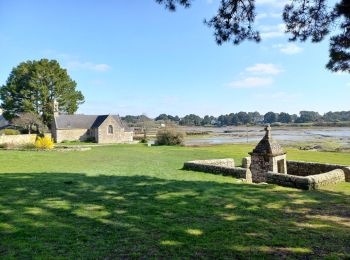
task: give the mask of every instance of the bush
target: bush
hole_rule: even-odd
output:
[[[144,137],[143,137],[140,139],[140,143],[148,143],[148,139]]]
[[[0,130],[0,134],[9,135],[19,135],[20,133],[20,131],[13,129],[5,129],[1,131]]]
[[[31,143],[27,143],[27,144],[20,145],[19,148],[25,150],[31,150],[36,148],[35,144]]]
[[[184,133],[177,131],[174,129],[162,129],[157,132],[156,140],[155,144],[158,145],[182,145],[184,141],[184,137],[185,137]]]
[[[7,149],[8,145],[7,143],[4,143],[0,144],[0,149]]]
[[[52,149],[54,148],[54,144],[53,140],[49,137],[47,136],[43,136],[45,137],[38,137],[36,141],[35,142],[35,147],[38,149],[48,149],[46,150]]]

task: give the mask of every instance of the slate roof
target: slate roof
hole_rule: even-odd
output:
[[[255,154],[263,154],[273,156],[281,155],[285,154],[285,153],[282,148],[277,142],[272,139],[271,132],[271,127],[268,125],[265,129],[266,133],[262,140],[261,140],[255,148],[252,153]]]
[[[54,118],[57,130],[58,129],[87,129],[98,128],[106,119],[109,115],[59,115]],[[122,121],[118,115],[111,115],[119,124],[122,129],[123,127],[125,131],[131,131],[131,129],[123,122]]]

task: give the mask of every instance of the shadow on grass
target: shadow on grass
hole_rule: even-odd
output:
[[[287,257],[300,258],[333,256],[338,257],[349,257],[350,225],[350,202],[348,196],[339,193],[325,192],[306,192],[288,189],[275,189],[271,186],[166,180],[142,176],[87,176],[82,173],[40,173],[34,174],[20,173],[0,174],[0,257],[29,258],[33,257],[46,258],[62,257],[67,258],[139,258],[162,257],[195,258],[283,258]]]

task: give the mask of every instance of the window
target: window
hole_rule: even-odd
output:
[[[108,134],[113,134],[113,127],[114,126],[110,125],[108,127]]]

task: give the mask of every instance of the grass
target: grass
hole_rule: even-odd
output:
[[[187,160],[230,157],[239,162],[253,147],[245,145],[229,145],[206,147],[149,147],[141,145],[114,145],[116,146],[94,147],[91,151],[79,152],[0,151],[0,259],[32,258],[43,259],[68,258],[106,259],[115,258],[216,258],[222,259],[243,258],[335,258],[350,258],[350,183],[327,187],[319,191],[303,191],[270,185],[245,184],[234,178],[181,170],[183,162]],[[289,149],[288,159],[336,163],[350,165],[350,154],[301,151]]]

